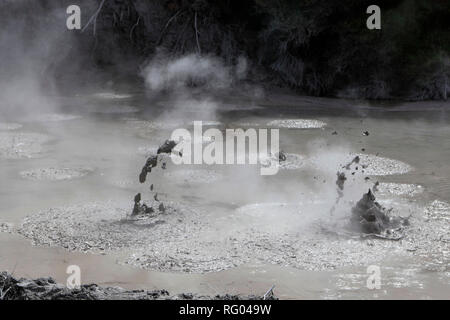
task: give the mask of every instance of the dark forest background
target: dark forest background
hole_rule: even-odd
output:
[[[334,1],[314,0],[225,0],[221,1],[203,0],[105,0],[99,14],[84,31],[68,31],[65,26],[66,8],[69,4],[78,4],[82,10],[82,26],[95,13],[102,1],[85,0],[75,1],[4,1],[1,6],[0,18],[6,26],[23,25],[20,35],[31,41],[39,32],[55,28],[50,13],[59,12],[61,33],[56,42],[45,44],[45,38],[39,40],[42,46],[52,46],[51,55],[43,69],[46,76],[56,78],[58,83],[77,81],[82,84],[100,77],[131,79],[139,74],[140,68],[157,53],[176,56],[191,53],[217,56],[232,66],[241,57],[246,57],[250,68],[246,79],[267,86],[288,87],[307,95],[376,99],[406,99],[410,100],[447,99],[450,86],[450,0],[379,0],[375,1],[353,0]],[[366,29],[367,7],[376,3],[381,9],[381,30]],[[8,50],[3,43],[2,50]]]

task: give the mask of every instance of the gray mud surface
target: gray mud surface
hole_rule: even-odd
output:
[[[10,131],[2,132],[0,130],[0,158],[7,159],[11,159],[34,158],[39,156],[44,150],[44,144],[50,141],[50,137],[44,134],[35,133],[11,132]]]
[[[283,120],[274,120],[267,123],[268,126],[278,127],[279,128],[300,129],[309,129],[322,128],[326,126],[326,123],[322,121],[318,120],[306,119],[287,119]]]
[[[119,114],[136,113],[140,111],[140,109],[134,106],[126,105],[110,105],[108,106],[100,107],[96,107],[90,110],[90,112],[94,113],[105,114]]]
[[[332,225],[327,222],[304,214],[321,208],[320,202],[290,204],[282,203],[260,203],[239,208],[234,215],[216,219],[206,213],[178,203],[166,203],[167,213],[151,218],[128,218],[131,208],[114,204],[95,204],[65,208],[56,208],[27,217],[18,229],[19,233],[30,239],[37,245],[59,246],[71,250],[99,253],[126,249],[129,254],[122,263],[153,270],[190,273],[216,272],[251,262],[274,264],[308,270],[330,270],[347,266],[362,266],[380,262],[389,257],[407,257],[428,262],[426,268],[435,270],[448,271],[450,231],[450,204],[435,201],[424,207],[405,199],[380,197],[380,202],[400,209],[392,211],[394,215],[410,215],[411,226],[407,230],[403,239],[395,241],[366,237],[362,234],[349,232],[347,226],[348,218]],[[230,230],[225,234],[216,232],[225,226]],[[400,188],[393,184],[392,191]],[[279,218],[270,220],[270,215]]]
[[[70,114],[56,113],[50,113],[46,114],[43,114],[36,116],[29,120],[30,121],[45,122],[56,122],[67,121],[76,120],[81,118],[81,116],[77,115]]]
[[[58,168],[51,167],[47,168],[42,168],[34,169],[23,171],[19,173],[22,178],[30,180],[49,181],[55,181],[70,180],[74,179],[81,178],[93,172],[95,170],[91,168]]]
[[[22,124],[16,123],[12,123],[0,122],[0,131],[5,131],[16,130],[22,128]]]
[[[207,184],[215,182],[220,180],[224,178],[223,174],[213,170],[205,169],[189,169],[185,170],[177,170],[165,172],[164,176],[169,179],[179,183],[185,183],[189,184],[191,183],[202,184],[207,183]]]
[[[103,170],[100,165],[106,185],[120,186],[111,190],[118,193],[117,201],[110,201],[109,188],[99,199],[93,197],[86,201],[72,202],[67,207],[58,204],[40,207],[48,208],[35,213],[31,210],[22,222],[14,221],[15,225],[0,222],[0,231],[20,234],[37,246],[59,247],[71,251],[108,255],[120,264],[150,270],[176,274],[181,273],[214,273],[239,267],[272,265],[310,271],[327,271],[349,267],[366,267],[373,264],[381,265],[394,259],[404,259],[420,272],[431,270],[449,273],[449,230],[450,204],[423,193],[426,188],[414,183],[396,183],[388,181],[406,181],[397,176],[416,170],[413,166],[404,162],[376,155],[378,151],[360,144],[374,154],[359,153],[346,148],[308,150],[301,139],[283,145],[283,159],[279,164],[280,173],[273,177],[254,177],[250,171],[239,168],[193,167],[172,167],[169,155],[164,155],[152,175],[148,176],[146,184],[139,184],[138,174],[145,156],[153,155],[172,127],[189,127],[191,122],[170,118],[165,122],[122,118],[123,135],[137,139],[119,160],[121,167],[116,171],[114,165]],[[379,178],[376,194],[376,199],[396,216],[411,217],[403,237],[397,241],[381,239],[348,229],[352,207]],[[16,171],[32,180],[55,180],[80,177],[86,168],[81,167],[74,171],[58,168],[53,171],[51,164],[46,164],[50,170],[24,167]],[[270,122],[271,126],[289,129],[314,129],[302,131],[307,138],[309,134],[330,136],[328,130],[314,130],[327,125],[322,121],[293,119],[286,122]],[[328,214],[336,196],[336,171],[345,172],[347,179],[341,200],[333,218]],[[141,199],[159,213],[131,215],[133,208],[132,198],[138,192],[151,199]],[[126,293],[97,288],[99,298],[139,298],[141,293]],[[37,156],[44,148],[45,139],[35,139],[36,152]],[[8,135],[15,136],[15,131],[0,132],[0,138]],[[124,171],[121,162],[133,157]],[[293,136],[301,130],[283,130]],[[357,155],[360,160],[345,168]],[[157,209],[162,202],[165,210],[161,214]],[[165,171],[161,169],[162,162],[169,164]],[[164,202],[152,198],[157,193]],[[358,279],[343,279],[347,283]],[[24,144],[13,144],[17,149]],[[168,294],[157,298],[169,298]],[[149,188],[155,183],[155,190]]]

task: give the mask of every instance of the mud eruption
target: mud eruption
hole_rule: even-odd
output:
[[[134,205],[133,210],[131,216],[146,215],[152,217],[162,214],[166,213],[166,208],[163,203],[158,200],[158,195],[156,192],[154,195],[154,202],[157,206],[156,209],[144,203],[141,203],[141,192],[135,195],[134,201]],[[159,155],[163,153],[170,154],[174,148],[178,144],[172,140],[166,140],[158,149],[156,155],[150,155],[142,169],[139,178],[139,182],[143,183],[146,181],[148,173],[151,173],[152,169],[158,165]],[[162,162],[161,169],[166,170],[166,162]],[[152,183],[149,190],[153,193],[154,186]]]
[[[403,236],[403,230],[409,223],[407,218],[397,217],[389,217],[390,210],[387,210],[377,202],[375,196],[369,188],[369,191],[365,194],[363,196],[352,209],[352,213],[350,221],[352,229],[365,234],[393,240],[400,240]]]

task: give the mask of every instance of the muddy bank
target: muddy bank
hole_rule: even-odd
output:
[[[54,279],[50,278],[27,279],[23,278],[17,279],[10,274],[5,272],[0,272],[0,300],[195,300],[272,300],[276,299],[272,292],[265,295],[228,295],[230,294],[210,296],[188,293],[183,293],[171,296],[167,290],[155,290],[151,291],[141,290],[125,290],[119,287],[102,287],[95,284],[82,285],[78,288],[70,289],[60,284],[56,283]]]

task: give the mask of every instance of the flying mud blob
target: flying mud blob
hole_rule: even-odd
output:
[[[157,154],[165,153],[170,154],[177,144],[175,141],[171,140],[166,140],[163,145],[160,146],[157,151]]]
[[[140,183],[144,183],[146,180],[147,174],[151,172],[152,168],[156,167],[157,165],[158,160],[158,156],[152,155],[147,160],[141,171],[140,175],[139,176],[139,181]]]
[[[348,164],[343,167],[344,168],[347,170],[350,170],[351,165],[354,164],[359,164],[360,160],[360,157],[359,156],[355,156]]]
[[[330,214],[333,215],[334,211],[335,213],[336,208],[344,194],[343,195],[345,181],[347,180],[347,179],[344,172],[337,172],[337,181],[336,179],[337,191],[338,195],[334,204],[330,210]]]
[[[158,163],[158,155],[162,154],[163,153],[169,154],[171,153],[173,149],[177,144],[175,141],[171,140],[166,140],[163,145],[160,146],[157,151],[157,155],[151,155],[147,160],[139,176],[139,179],[140,183],[144,183],[146,180],[147,174],[151,172],[152,168],[156,167]],[[166,164],[164,162],[161,168],[165,169],[166,168]]]
[[[337,175],[336,185],[338,186],[338,191],[341,195],[344,188],[344,184],[347,179],[345,175],[346,174],[342,172],[338,172]]]

